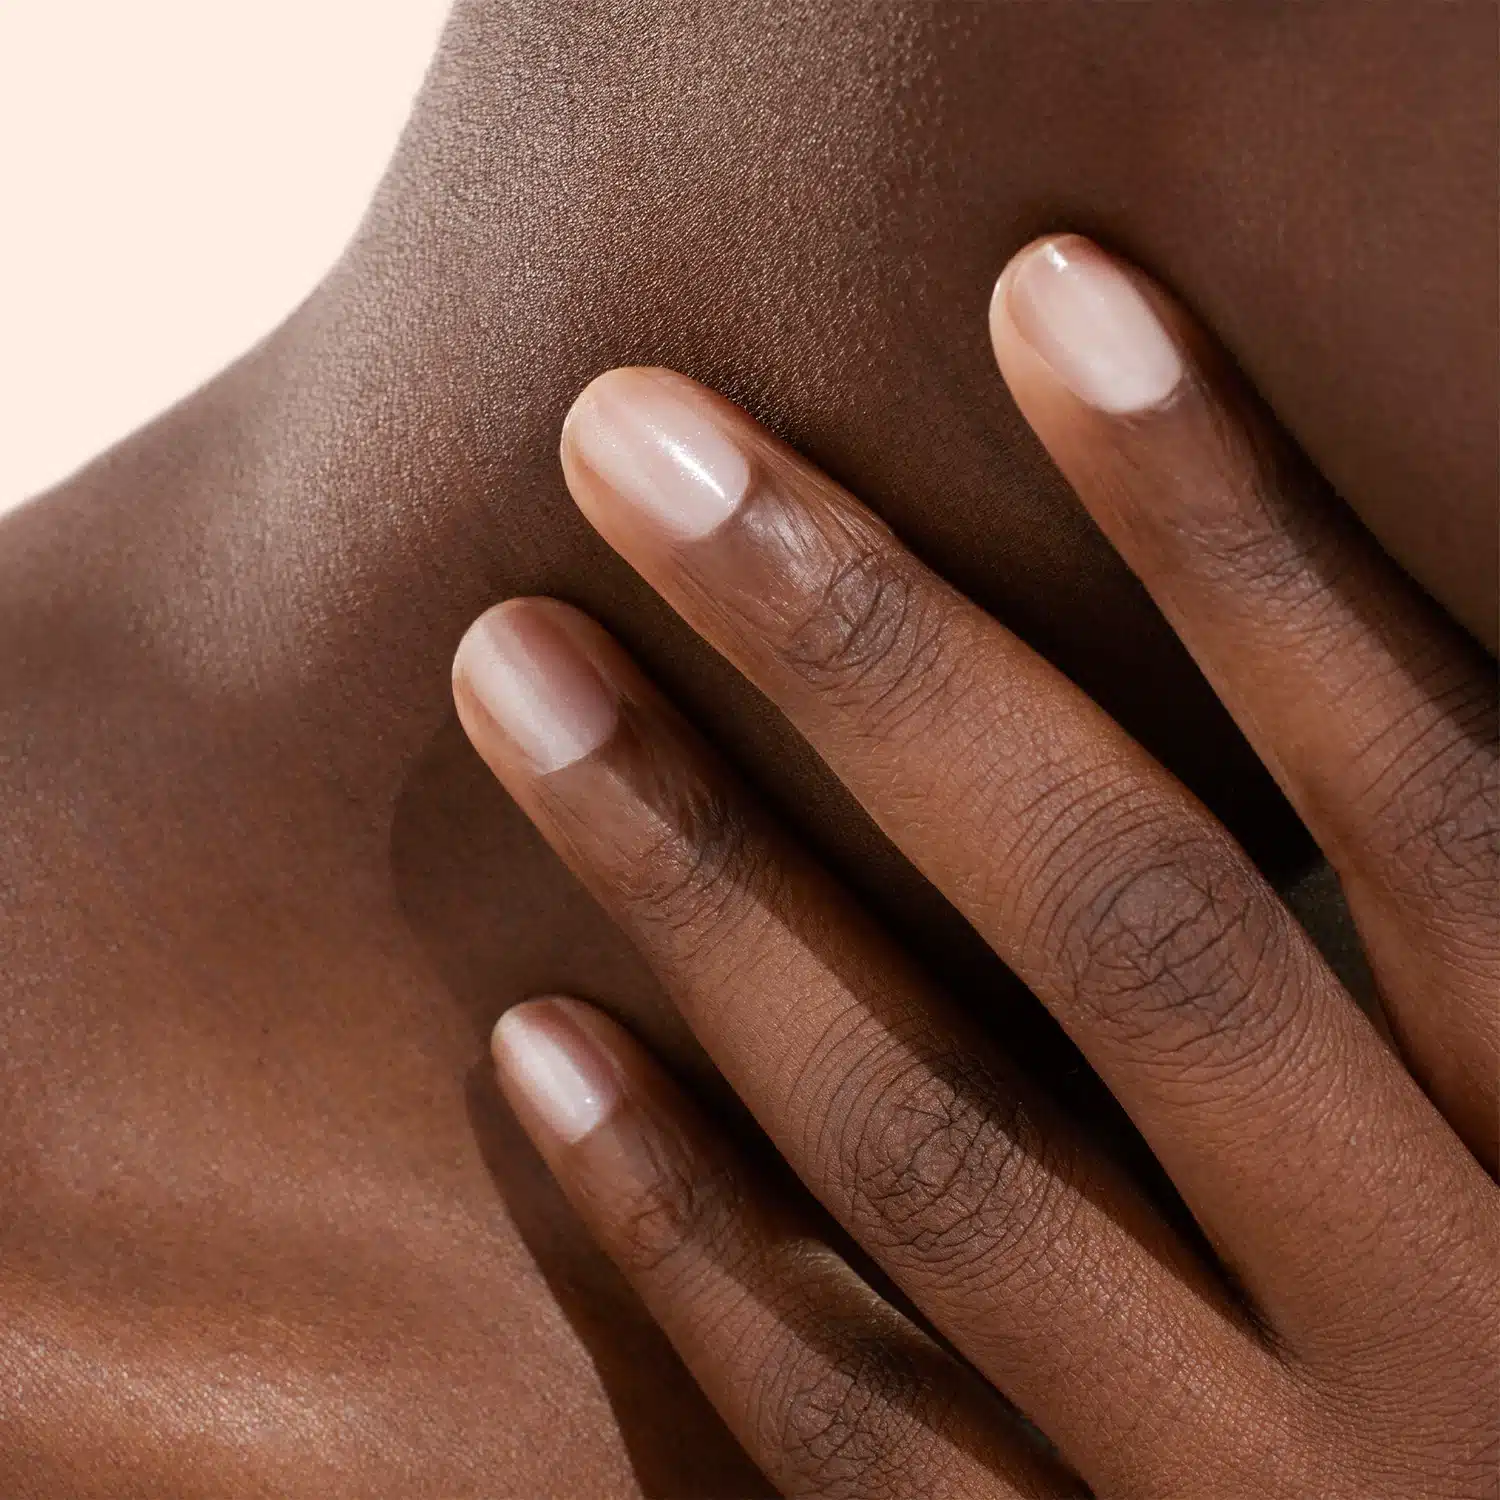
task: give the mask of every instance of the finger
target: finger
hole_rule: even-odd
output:
[[[575,1001],[549,998],[508,1010],[495,1030],[494,1052],[501,1083],[524,1125],[597,1241],[630,1281],[727,1424],[781,1494],[853,1500],[982,1500],[1082,1494],[1081,1485],[1039,1452],[995,1394],[874,1293],[795,1211],[769,1193],[638,1044],[601,1013]]]
[[[991,330],[998,363],[1021,409],[1091,512],[1152,593],[1309,826],[1341,877],[1397,1039],[1432,1097],[1492,1170],[1496,1163],[1500,1043],[1500,755],[1494,664],[1432,605],[1341,509],[1173,303],[1087,241],[1068,235],[1029,246],[1006,267],[991,306]]]
[[[1203,1435],[1227,1412],[1270,1409],[1281,1372],[1220,1288],[1117,1171],[1083,1148],[1068,1124],[1029,1091],[973,1020],[955,1011],[825,875],[765,821],[603,632],[567,607],[532,599],[493,609],[467,634],[456,659],[456,701],[469,736],[528,815],[636,942],[726,1078],[803,1181],[946,1337],[1055,1441],[1066,1459],[1103,1493],[1125,1496],[1188,1492],[1211,1470],[1235,1493],[1230,1476],[1255,1464],[1225,1443],[1205,1453]]]
[[[1058,1017],[1133,1117],[1191,1207],[1276,1326],[1304,1334],[1363,1326],[1408,1303],[1412,1233],[1462,1204],[1472,1257],[1484,1200],[1474,1163],[1338,985],[1305,934],[1205,809],[1060,674],[919,563],[858,503],[722,398],[669,372],[618,370],[596,380],[576,403],[564,432],[564,469],[576,501],[610,543],[786,713],[885,831]]]

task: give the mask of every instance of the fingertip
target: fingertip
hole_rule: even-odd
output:
[[[504,745],[513,746],[534,774],[547,775],[573,764],[599,748],[611,736],[617,722],[619,693],[593,652],[591,622],[573,607],[545,598],[517,598],[491,608],[478,618],[461,639],[453,663],[454,695],[461,723],[481,753],[502,754]]]
[[[576,394],[562,422],[559,437],[559,455],[565,470],[578,450],[579,429],[589,427],[601,400],[628,400],[642,384],[674,373],[657,367],[624,365],[609,368],[592,377]]]
[[[599,1013],[570,997],[548,996],[521,1002],[502,1013],[491,1032],[491,1052],[502,1088],[524,1105],[534,1134],[549,1136],[565,1146],[578,1143],[607,1121],[625,1096],[620,1071],[595,1020]]]
[[[585,516],[619,551],[639,542],[674,545],[703,539],[736,511],[750,486],[751,470],[740,413],[703,384],[664,368],[618,367],[595,378],[576,399],[563,424],[560,452],[564,477],[573,499]]]
[[[491,1050],[497,1061],[503,1052],[509,1052],[528,1027],[546,1023],[549,1017],[559,1016],[567,1022],[595,1033],[604,1027],[612,1031],[620,1029],[598,1007],[564,994],[546,994],[525,999],[510,1005],[496,1020],[491,1030]]]
[[[560,997],[539,997],[518,1002],[502,1012],[493,1025],[490,1036],[491,1057],[497,1068],[504,1071],[521,1043],[528,1028],[538,1013],[543,1012]]]
[[[1093,242],[1077,234],[1058,234],[1035,239],[1012,257],[997,280],[990,303],[989,320],[992,344],[1001,372],[1019,401],[1041,382],[1107,417],[1135,416],[1165,405],[1181,386],[1187,369],[1176,339],[1140,283],[1141,278]]]

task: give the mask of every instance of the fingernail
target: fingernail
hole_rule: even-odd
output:
[[[573,1013],[577,1002],[559,999],[528,1002],[508,1010],[497,1023],[491,1040],[497,1068],[512,1082],[560,1140],[572,1145],[592,1132],[611,1114],[623,1095],[619,1077],[610,1059]]]
[[[1083,403],[1118,416],[1143,411],[1162,403],[1178,387],[1184,372],[1178,349],[1137,287],[1111,260],[1087,241],[1069,237],[1038,244],[1010,272],[1006,291],[1007,309],[1018,333]]]
[[[600,746],[612,733],[618,714],[617,696],[554,615],[554,608],[534,601],[513,601],[486,612],[466,633],[455,657],[455,673],[539,774],[551,773],[573,763]]]
[[[749,465],[743,452],[723,430],[711,403],[687,379],[660,372],[626,368],[612,371],[592,382],[574,404],[563,427],[563,457],[583,463],[646,524],[678,541],[692,541],[707,535],[733,513],[743,499],[749,483]]]

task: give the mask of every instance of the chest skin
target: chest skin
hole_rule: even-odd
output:
[[[318,293],[267,343],[151,429],[0,527],[0,984],[0,1488],[12,1496],[740,1497],[764,1491],[639,1309],[587,1244],[494,1095],[483,1040],[497,1011],[528,992],[565,990],[612,1005],[711,1090],[705,1069],[638,962],[479,769],[447,708],[448,657],[473,614],[512,592],[558,592],[613,627],[774,801],[971,1002],[1126,1148],[1121,1122],[1075,1081],[1057,1037],[770,712],[618,565],[570,511],[554,461],[561,413],[589,375],[621,361],[673,364],[738,398],[869,501],[930,561],[1049,654],[1169,761],[1285,880],[1306,866],[1307,847],[1180,649],[1063,489],[1004,397],[987,352],[982,310],[999,265],[1033,233],[1073,227],[1140,260],[1208,320],[1343,495],[1439,599],[1481,634],[1494,620],[1496,96],[1492,8],[875,5],[467,3],[460,4],[399,156],[358,240]]]

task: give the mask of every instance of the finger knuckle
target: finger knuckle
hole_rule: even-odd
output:
[[[924,1383],[891,1346],[873,1339],[856,1339],[828,1352],[814,1344],[801,1346],[770,1375],[762,1403],[763,1450],[777,1455],[778,1480],[787,1493],[815,1495],[824,1500],[869,1500],[909,1493],[913,1409],[925,1401]]]
[[[1255,594],[1263,608],[1274,603],[1301,606],[1316,596],[1316,580],[1309,572],[1307,551],[1272,521],[1262,505],[1229,505],[1212,514],[1211,523],[1197,527],[1192,535],[1200,572],[1214,585]]]
[[[1317,630],[1327,602],[1327,580],[1342,564],[1326,528],[1310,520],[1307,507],[1290,504],[1287,497],[1305,493],[1316,483],[1298,454],[1259,422],[1244,423],[1242,411],[1211,402],[1208,411],[1212,424],[1210,440],[1198,450],[1198,466],[1174,477],[1183,505],[1149,507],[1158,529],[1170,537],[1173,554],[1187,560],[1199,579],[1217,590],[1254,597],[1261,611]]]
[[[1088,864],[1075,887],[1058,893],[1048,941],[1070,991],[1115,1043],[1148,1050],[1160,1059],[1188,1066],[1258,1057],[1267,1038],[1288,1035],[1284,1005],[1298,993],[1297,956],[1302,952],[1289,915],[1226,845],[1202,832],[1160,829]]]
[[[861,722],[883,736],[897,732],[904,723],[921,722],[953,672],[947,660],[946,639],[951,606],[920,568],[886,539],[873,539],[857,543],[812,593],[810,604],[788,631],[778,653],[786,666],[834,707],[858,710]]]
[[[673,933],[689,934],[704,944],[717,932],[732,927],[745,908],[747,896],[775,872],[761,854],[761,845],[739,800],[721,787],[699,780],[675,779],[649,790],[646,796],[654,816],[652,834],[631,849],[629,858],[620,860],[614,872],[616,894],[637,922]]]
[[[1473,702],[1456,711],[1438,704],[1425,705],[1419,721],[1386,738],[1399,740],[1401,746],[1361,800],[1360,817],[1367,822],[1363,842],[1367,858],[1402,894],[1441,908],[1448,917],[1471,927],[1476,921],[1494,924],[1496,886],[1500,879],[1500,750],[1493,699],[1486,693],[1486,701]]]
[[[927,1278],[953,1283],[979,1273],[1001,1279],[1021,1275],[1023,1265],[1045,1257],[1063,1225],[1064,1176],[1054,1158],[1055,1148],[1015,1097],[981,1060],[969,1055],[921,1059],[898,1071],[879,1091],[872,1106],[849,1122],[838,1156],[867,1241],[877,1242],[886,1255],[921,1269]]]
[[[613,1226],[611,1246],[615,1259],[627,1274],[660,1280],[675,1267],[718,1255],[732,1239],[739,1206],[738,1190],[731,1174],[692,1154],[681,1141],[668,1134],[653,1134],[640,1140],[630,1196],[608,1214]]]

